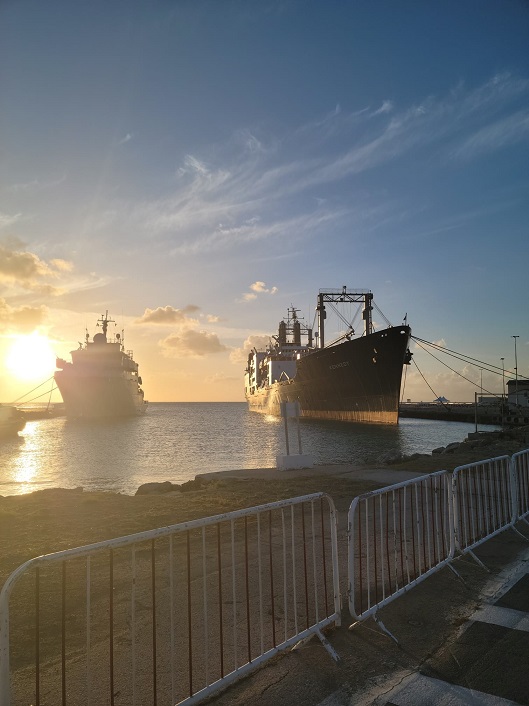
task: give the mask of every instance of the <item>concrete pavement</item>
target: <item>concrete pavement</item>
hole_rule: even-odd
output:
[[[284,655],[214,699],[216,706],[241,706],[250,702],[254,706],[302,705],[307,706],[419,706],[498,706],[529,705],[529,682],[527,678],[529,659],[529,633],[526,628],[529,620],[529,551],[525,542],[512,532],[506,531],[478,548],[475,552],[490,570],[490,575],[470,559],[462,558],[456,563],[464,581],[460,581],[447,569],[442,570],[383,609],[380,614],[385,624],[399,640],[400,648],[380,632],[373,621],[368,620],[351,631],[346,628],[351,620],[344,609],[342,626],[327,635],[342,659],[338,664],[333,663],[316,639],[298,652]]]

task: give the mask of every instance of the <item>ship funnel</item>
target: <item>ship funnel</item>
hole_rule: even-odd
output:
[[[296,320],[293,325],[293,336],[294,340],[293,341],[294,345],[300,346],[301,344],[301,328],[300,321]]]
[[[278,336],[278,341],[279,345],[285,345],[286,343],[286,339],[287,335],[286,330],[286,324],[283,320],[279,323]]]

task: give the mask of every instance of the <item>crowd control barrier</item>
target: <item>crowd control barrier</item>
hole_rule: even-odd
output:
[[[335,506],[328,495],[318,493],[118,538],[29,560],[10,575],[0,594],[0,705],[5,706],[56,704],[125,704],[195,704],[243,676],[280,651],[317,635],[332,654],[321,630],[340,620],[340,605]]]
[[[522,520],[528,524],[529,512],[529,449],[513,454],[512,461],[516,495],[516,520]]]
[[[350,506],[348,519],[349,577],[349,608],[351,614],[358,622],[372,615],[378,623],[377,611],[451,561],[454,555],[453,528],[450,495],[450,474],[444,470],[367,493],[355,498]]]
[[[490,459],[457,467],[453,473],[452,484],[453,490],[454,524],[456,550],[462,554],[469,553],[481,564],[471,550],[509,527],[513,527],[516,520],[516,497],[511,469],[511,459],[508,455]]]

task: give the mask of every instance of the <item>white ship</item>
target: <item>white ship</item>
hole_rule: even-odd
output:
[[[71,352],[72,363],[58,358],[56,364],[58,369],[55,374],[55,380],[63,398],[67,417],[91,419],[124,417],[140,415],[146,411],[147,403],[144,399],[144,393],[141,387],[142,381],[138,371],[138,364],[134,361],[132,351],[125,351],[123,335],[117,334],[114,340],[107,340],[108,324],[115,322],[108,317],[108,310],[97,322],[102,328],[102,332],[98,332],[90,343],[88,332],[78,349]]]

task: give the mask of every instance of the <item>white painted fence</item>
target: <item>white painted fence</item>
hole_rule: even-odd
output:
[[[359,621],[371,616],[376,617],[377,611],[451,561],[454,555],[453,528],[450,495],[450,475],[445,470],[357,496],[351,504],[348,517],[349,581],[349,607],[352,617]]]
[[[336,659],[320,630],[340,620],[340,607],[335,506],[328,495],[317,493],[124,537],[31,559],[10,575],[0,594],[0,705],[7,706],[52,704],[127,704],[195,704],[233,682],[274,655],[316,634]]]

